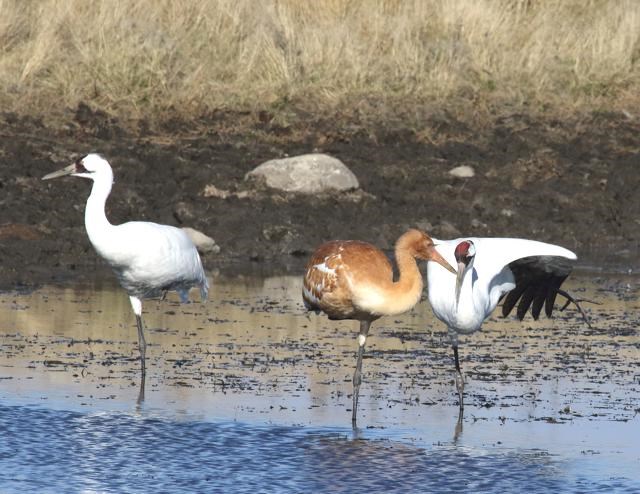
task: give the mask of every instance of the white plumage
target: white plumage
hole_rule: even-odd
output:
[[[551,315],[556,295],[560,294],[577,305],[576,300],[559,288],[571,271],[573,262],[578,258],[573,252],[562,247],[537,241],[511,238],[485,238],[467,237],[448,241],[434,240],[438,252],[451,264],[457,266],[458,274],[455,279],[438,264],[429,262],[427,268],[428,298],[436,317],[446,324],[453,349],[456,368],[456,384],[459,396],[460,409],[463,410],[463,396],[464,382],[458,359],[458,334],[471,334],[479,330],[485,319],[491,315],[499,301],[503,299],[503,316],[508,315],[514,306],[518,305],[517,314],[521,320],[531,306],[532,316],[537,319],[544,305],[547,316]]]
[[[112,266],[121,284],[129,294],[143,298],[156,297],[161,295],[166,291],[176,290],[183,302],[188,301],[188,292],[191,287],[199,286],[203,300],[207,295],[208,285],[197,250],[185,232],[175,227],[147,222],[129,222],[114,227],[108,243],[100,244],[90,237],[97,252]],[[126,246],[125,250],[120,246]]]
[[[111,191],[113,180],[113,172],[108,162],[98,154],[89,154],[68,167],[46,175],[43,180],[69,175],[86,178],[93,180],[93,186],[85,208],[85,225],[89,239],[97,252],[113,269],[122,287],[127,291],[137,321],[142,372],[144,377],[146,343],[144,338],[141,307],[141,298],[162,296],[168,291],[177,291],[183,302],[187,301],[190,288],[199,287],[202,301],[207,298],[208,284],[201,260],[194,244],[183,230],[170,226],[147,222],[135,221],[113,226],[105,216],[105,203]]]

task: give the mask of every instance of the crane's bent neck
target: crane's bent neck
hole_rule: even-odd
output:
[[[389,293],[390,298],[397,308],[397,313],[405,312],[413,307],[420,299],[423,287],[423,280],[415,258],[408,250],[396,246],[395,253],[396,261],[399,273],[399,279],[390,286]]]
[[[100,242],[101,237],[107,233],[113,227],[106,217],[105,210],[106,201],[111,191],[113,179],[112,174],[106,174],[103,176],[99,176],[94,180],[91,192],[86,204],[85,213],[85,225],[90,241],[97,247]]]

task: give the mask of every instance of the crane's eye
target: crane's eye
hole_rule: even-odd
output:
[[[77,161],[76,161],[75,165],[76,173],[87,173],[89,172],[85,167],[82,161],[82,159],[81,159]]]

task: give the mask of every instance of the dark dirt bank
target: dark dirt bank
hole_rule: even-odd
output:
[[[496,116],[484,125],[472,125],[446,114],[425,115],[423,128],[409,129],[386,124],[364,125],[348,120],[315,121],[288,127],[274,124],[270,115],[217,113],[195,123],[170,122],[152,133],[143,123],[134,131],[81,105],[64,126],[45,125],[42,120],[3,114],[0,119],[0,282],[3,287],[85,276],[105,267],[90,246],[83,227],[83,209],[91,185],[85,180],[67,178],[44,183],[40,177],[93,150],[102,153],[114,167],[116,181],[108,206],[108,215],[113,223],[136,219],[193,227],[215,238],[222,252],[205,256],[206,269],[256,269],[274,271],[300,268],[308,253],[322,241],[339,238],[363,239],[388,249],[405,229],[412,226],[422,227],[436,237],[449,238],[464,235],[489,236],[521,236],[561,244],[577,252],[583,265],[621,269],[639,269],[638,247],[640,243],[640,120],[619,114],[596,114],[559,120],[516,114]],[[269,158],[321,151],[341,159],[358,176],[363,192],[329,196],[307,197],[255,189],[243,180],[245,173]],[[473,166],[477,174],[471,179],[455,179],[447,171],[462,164]],[[207,197],[204,191],[207,184],[230,193]]]

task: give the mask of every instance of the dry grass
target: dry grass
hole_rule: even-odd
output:
[[[199,115],[216,108],[276,111],[293,107],[320,113],[341,109],[389,115],[422,105],[459,105],[482,109],[496,104],[525,105],[529,108],[626,108],[634,112],[640,93],[640,3],[636,0],[173,0],[0,0],[0,103],[4,110],[56,114],[83,102],[122,118]]]

